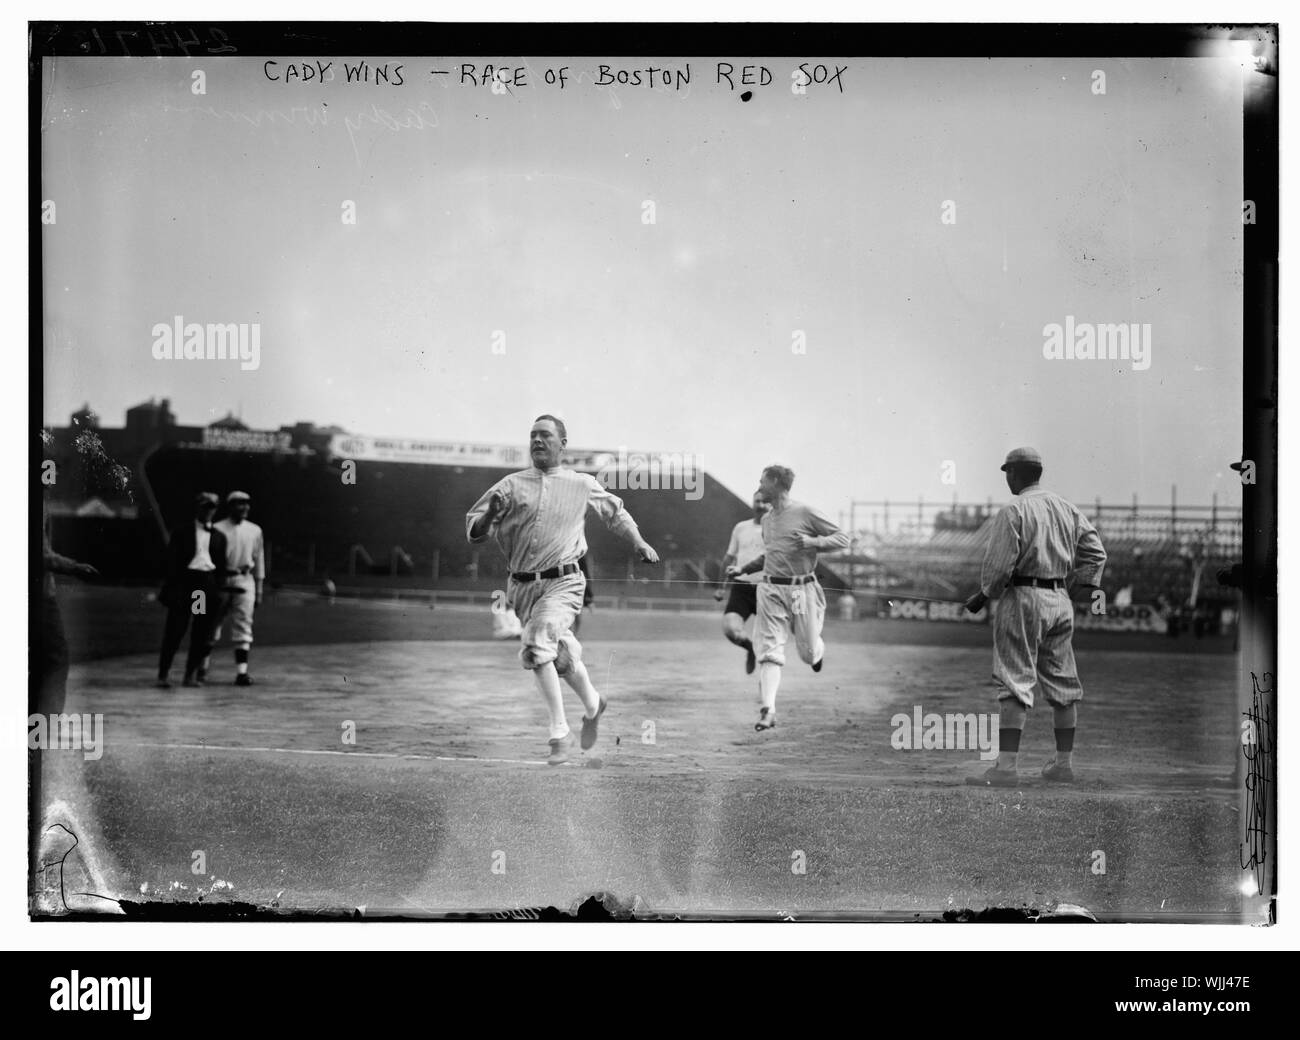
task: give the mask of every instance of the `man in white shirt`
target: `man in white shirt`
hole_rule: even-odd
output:
[[[999,600],[993,619],[994,662],[992,675],[999,688],[999,757],[993,768],[965,781],[974,786],[1017,787],[1020,783],[1017,769],[1020,740],[1037,684],[1053,710],[1057,754],[1044,765],[1041,775],[1050,782],[1073,783],[1072,757],[1077,719],[1077,703],[1083,696],[1072,647],[1074,608],[1066,585],[1072,581],[1076,592],[1088,593],[1099,586],[1107,556],[1094,525],[1071,502],[1039,486],[1043,467],[1040,453],[1028,447],[1011,450],[1001,468],[1015,499],[995,516],[982,567],[980,590],[965,603],[966,609],[975,614],[993,599]]]
[[[745,622],[757,613],[757,586],[762,577],[757,574],[747,574],[727,583],[727,601],[724,608],[723,633],[728,640],[746,651],[746,674],[752,674],[757,664],[752,641],[745,633]],[[762,521],[770,507],[763,492],[756,491],[752,500],[753,517],[737,523],[733,529],[723,564],[724,572],[731,567],[743,567],[764,555]],[[720,601],[724,595],[724,589],[720,588],[715,591],[715,599]]]
[[[251,508],[251,497],[243,491],[233,491],[226,497],[230,515],[214,526],[227,540],[227,572],[225,609],[214,634],[213,643],[220,641],[225,622],[229,620],[237,670],[235,685],[249,687],[253,683],[248,671],[253,632],[254,609],[262,604],[265,569],[263,532],[259,525],[247,519]],[[202,670],[205,675],[208,663],[206,659]]]
[[[548,414],[535,420],[529,437],[532,468],[510,474],[491,487],[466,514],[467,541],[477,545],[492,535],[505,554],[510,572],[506,602],[523,623],[521,657],[523,667],[532,671],[550,716],[550,765],[565,763],[574,741],[566,720],[559,681],[562,677],[578,695],[585,707],[580,745],[585,751],[596,742],[598,721],[607,704],[593,687],[581,657],[581,646],[570,631],[583,605],[585,578],[578,561],[587,551],[584,528],[587,511],[596,512],[608,529],[626,540],[646,563],[659,561],[654,549],[646,543],[624,505],[590,474],[578,473],[559,464],[568,436],[562,421]]]

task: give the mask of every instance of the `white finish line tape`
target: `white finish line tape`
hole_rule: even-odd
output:
[[[144,742],[123,743],[115,741],[115,746],[157,749],[184,749],[216,751],[251,752],[392,759],[404,759],[452,762],[515,764],[533,766],[546,764],[545,760],[518,760],[499,758],[455,756],[443,756],[315,749],[294,749],[269,747],[184,743],[177,744]]]

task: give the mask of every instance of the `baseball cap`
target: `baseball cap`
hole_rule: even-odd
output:
[[[1032,464],[1042,466],[1042,458],[1039,452],[1031,447],[1020,447],[1011,450],[1007,455],[1005,460],[1000,469],[1005,472],[1008,466],[1018,463]]]
[[[244,492],[236,490],[237,491],[231,491],[227,496],[226,500],[228,504],[238,501],[251,501],[250,496]]]
[[[210,505],[215,506],[219,504],[219,498],[215,493],[209,492],[199,492],[195,498],[195,505]]]

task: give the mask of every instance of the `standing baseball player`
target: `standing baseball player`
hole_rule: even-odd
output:
[[[567,723],[559,681],[562,677],[581,699],[584,708],[581,747],[588,750],[596,742],[598,721],[608,705],[593,686],[582,659],[581,646],[570,630],[582,608],[585,578],[577,563],[587,550],[583,526],[588,509],[599,516],[607,528],[631,544],[644,562],[657,563],[657,553],[644,539],[620,500],[606,490],[595,477],[559,465],[568,438],[564,422],[549,414],[538,417],[530,432],[531,469],[510,474],[489,489],[466,514],[467,539],[476,545],[492,534],[505,555],[510,572],[506,600],[523,624],[520,657],[524,668],[532,671],[550,717],[548,764],[559,765],[567,760],[574,741]]]
[[[996,515],[982,567],[981,589],[964,604],[969,612],[976,613],[991,599],[999,599],[993,619],[993,678],[999,686],[999,754],[997,763],[978,777],[968,777],[966,783],[978,786],[1013,787],[1020,783],[1017,769],[1020,740],[1029,709],[1033,708],[1036,683],[1053,709],[1056,753],[1042,768],[1043,778],[1053,782],[1073,782],[1072,756],[1077,720],[1077,703],[1083,695],[1072,646],[1074,607],[1066,588],[1072,576],[1076,593],[1098,588],[1107,557],[1096,530],[1078,508],[1060,496],[1038,486],[1043,469],[1041,455],[1033,448],[1016,448],[1008,454],[1001,468],[1015,499]]]
[[[183,685],[190,688],[203,685],[198,670],[211,649],[214,619],[218,616],[220,590],[226,570],[226,540],[222,532],[214,528],[212,521],[218,502],[217,494],[203,491],[196,496],[194,517],[178,525],[169,533],[167,549],[167,577],[158,598],[168,609],[159,661],[157,687],[170,688],[169,672],[176,653],[188,628],[190,635]]]
[[[775,465],[763,469],[759,489],[771,507],[761,521],[764,554],[744,566],[728,568],[729,577],[764,571],[757,589],[757,617],[755,639],[759,665],[760,707],[756,731],[774,728],[776,717],[776,696],[785,659],[784,649],[792,629],[800,658],[817,672],[822,670],[825,648],[821,635],[825,614],[825,594],[815,575],[818,552],[833,551],[849,547],[849,537],[819,511],[788,498],[795,474],[788,468]]]
[[[261,527],[248,519],[251,506],[250,495],[241,491],[231,491],[226,498],[230,516],[214,525],[227,540],[227,582],[224,609],[214,634],[213,643],[220,641],[224,625],[229,620],[237,671],[234,685],[249,686],[254,683],[248,671],[253,632],[254,610],[262,604],[265,573],[264,536]],[[202,670],[205,676],[208,664],[206,659]]]
[[[745,634],[745,622],[757,612],[757,588],[760,576],[748,574],[727,584],[725,593],[722,587],[713,594],[718,601],[727,596],[723,619],[723,633],[728,640],[746,651],[745,674],[752,674],[756,666],[756,658],[752,640]],[[753,518],[738,522],[733,529],[726,554],[723,561],[724,571],[734,567],[742,567],[763,556],[764,550],[763,544],[762,521],[770,507],[762,491],[756,491],[752,499]]]

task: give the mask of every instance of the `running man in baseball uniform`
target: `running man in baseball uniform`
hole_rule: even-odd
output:
[[[817,672],[822,670],[825,648],[821,635],[825,614],[825,594],[815,575],[818,553],[848,548],[850,537],[816,509],[788,498],[795,474],[789,468],[773,465],[763,470],[759,490],[772,506],[761,521],[764,554],[744,566],[728,568],[728,575],[735,577],[760,571],[764,574],[757,588],[757,616],[755,640],[759,664],[760,706],[757,732],[774,728],[776,717],[776,696],[785,659],[784,650],[792,629],[800,658]]]
[[[746,651],[746,674],[752,674],[756,666],[756,657],[752,641],[745,633],[745,622],[757,613],[757,587],[760,579],[758,575],[746,575],[726,585],[715,592],[715,599],[719,600],[728,595],[723,617],[723,633],[728,640]],[[762,520],[771,507],[762,491],[756,491],[752,499],[753,518],[738,522],[733,529],[723,562],[724,570],[744,566],[764,555]]]
[[[223,626],[229,620],[237,670],[235,685],[248,686],[254,684],[248,671],[253,632],[254,609],[262,604],[265,571],[263,531],[259,525],[247,519],[251,508],[250,496],[242,491],[233,491],[226,497],[230,516],[214,525],[225,536],[227,544],[227,573],[225,610],[216,630],[214,643],[220,640]],[[209,662],[205,660],[203,670],[204,675]]]
[[[551,415],[541,415],[534,423],[529,436],[532,468],[507,475],[484,494],[466,515],[467,538],[474,545],[492,536],[505,554],[510,572],[506,602],[523,624],[520,657],[524,668],[532,671],[550,716],[549,765],[559,765],[568,759],[574,740],[567,723],[559,680],[563,678],[579,697],[584,707],[581,747],[588,750],[596,742],[598,721],[608,705],[592,684],[582,659],[582,648],[570,630],[582,607],[586,580],[577,562],[588,551],[583,530],[587,511],[595,512],[610,530],[631,544],[644,562],[658,563],[658,554],[643,538],[624,505],[590,474],[578,473],[559,464],[568,437],[563,421]]]
[[[1043,469],[1041,456],[1034,448],[1017,448],[1010,452],[1001,468],[1015,499],[995,516],[982,568],[980,589],[964,606],[975,614],[991,599],[999,599],[993,620],[994,659],[992,676],[999,686],[999,754],[997,763],[978,777],[968,777],[966,783],[977,786],[1016,787],[1020,781],[1017,769],[1020,741],[1028,710],[1033,707],[1035,684],[1053,709],[1056,753],[1043,767],[1042,776],[1050,782],[1073,782],[1072,756],[1077,720],[1077,703],[1083,696],[1072,646],[1074,607],[1066,586],[1072,577],[1075,593],[1088,593],[1099,586],[1107,556],[1094,525],[1071,502],[1038,486]]]

